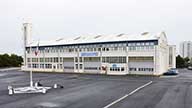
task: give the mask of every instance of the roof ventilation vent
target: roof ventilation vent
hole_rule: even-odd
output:
[[[60,41],[64,39],[62,38],[58,39],[55,41]]]
[[[102,36],[103,35],[98,35],[93,38],[96,39]]]
[[[119,37],[120,37],[124,35],[123,33],[118,35],[116,36]]]
[[[149,32],[144,32],[140,35],[145,35],[149,34]]]
[[[81,36],[78,37],[73,40],[77,40],[81,38]]]

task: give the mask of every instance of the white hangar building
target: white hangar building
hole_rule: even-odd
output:
[[[39,41],[31,43],[27,41],[30,37],[31,25],[30,23],[24,23],[24,33],[25,41],[24,43],[25,47],[24,66],[21,68],[24,70],[29,70],[32,68],[33,71],[59,72],[68,73],[84,73],[103,74],[122,75],[131,74],[154,75],[160,75],[167,71],[170,68],[175,68],[175,53],[176,47],[173,45],[168,45],[167,38],[165,32],[161,32],[156,34],[152,34],[147,32],[139,34],[130,34],[108,35],[86,36],[80,36],[68,38],[63,38],[55,40],[49,41]],[[39,53],[36,56],[35,54],[38,48]]]

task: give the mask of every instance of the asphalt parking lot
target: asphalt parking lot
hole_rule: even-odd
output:
[[[127,76],[115,76],[95,75],[75,74],[35,73],[33,75],[35,81],[40,81],[43,85],[48,86],[53,86],[54,82],[62,85],[65,87],[62,89],[53,89],[49,90],[46,94],[16,94],[10,97],[8,94],[7,86],[12,85],[16,87],[26,86],[29,85],[29,72],[11,71],[4,71],[0,72],[0,108],[105,108],[167,108],[192,108],[192,71],[183,69],[178,71],[181,73],[176,77],[167,77]],[[131,95],[128,95],[140,87],[150,82],[151,81],[153,82],[145,87],[135,92]]]

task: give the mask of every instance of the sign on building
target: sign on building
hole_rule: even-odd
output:
[[[98,53],[96,52],[88,52],[84,53],[80,53],[80,56],[83,57],[89,57],[92,56],[90,57],[98,56]]]

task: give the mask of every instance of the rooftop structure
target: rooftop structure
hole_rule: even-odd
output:
[[[148,32],[143,32],[145,33],[137,34],[126,34],[110,35],[104,35],[88,36],[78,36],[70,38],[61,38],[49,41],[40,41],[39,44],[40,46],[44,46],[59,45],[72,45],[83,44],[87,44],[102,43],[100,42],[104,43],[117,42],[134,41],[139,41],[154,40],[158,40],[163,32],[156,34],[152,34]],[[38,41],[34,42],[32,44],[28,44],[28,46],[36,46],[38,42]]]

